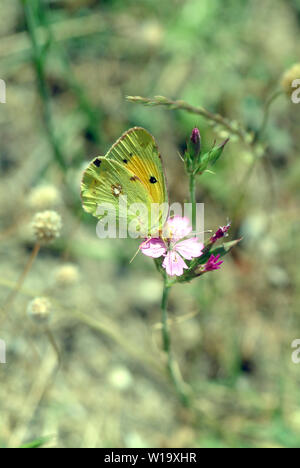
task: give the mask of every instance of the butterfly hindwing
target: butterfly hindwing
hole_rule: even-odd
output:
[[[144,234],[148,234],[150,222],[147,214],[151,212],[151,199],[143,183],[130,171],[122,166],[118,162],[108,160],[103,157],[98,157],[90,164],[84,174],[81,187],[81,193],[84,210],[101,219],[102,215],[99,212],[99,207],[104,206],[112,206],[115,210],[117,221],[125,217],[124,210],[124,205],[119,204],[121,200],[125,200],[126,206],[126,214],[128,226],[133,221],[140,226],[139,230]],[[131,209],[137,203],[142,204],[148,213],[138,215]]]

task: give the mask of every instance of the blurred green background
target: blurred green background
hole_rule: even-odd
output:
[[[255,133],[261,125],[266,100],[280,88],[281,74],[299,59],[300,0],[171,0],[164,2],[152,0],[56,0],[32,1],[1,0],[0,35],[0,76],[7,84],[7,103],[0,106],[0,295],[2,307],[24,268],[34,246],[30,225],[33,213],[48,208],[57,210],[63,218],[62,238],[41,251],[0,328],[0,338],[7,342],[7,365],[0,364],[0,447],[12,447],[49,435],[48,447],[298,447],[300,443],[300,366],[291,362],[291,342],[299,337],[300,246],[299,233],[299,108],[283,94],[274,102],[264,137],[268,150],[260,157],[233,136],[213,174],[204,174],[198,181],[197,200],[206,203],[206,229],[215,229],[231,218],[234,224],[229,237],[245,236],[242,244],[226,257],[222,270],[207,275],[189,285],[178,285],[172,289],[169,307],[174,351],[185,379],[195,392],[195,407],[183,409],[164,373],[160,334],[161,279],[151,260],[139,255],[130,266],[128,262],[138,247],[134,240],[98,240],[95,233],[96,220],[82,212],[79,193],[81,175],[90,159],[104,153],[125,130],[135,125],[144,126],[155,136],[163,155],[171,200],[183,202],[188,198],[188,184],[178,153],[184,150],[186,140],[194,125],[200,128],[204,146],[209,148],[215,139],[220,143],[227,135],[201,117],[181,111],[146,107],[125,101],[127,95],[155,96],[163,95],[217,112]],[[54,305],[50,328],[63,359],[59,368],[48,334],[25,315],[28,302],[36,296],[48,296]]]

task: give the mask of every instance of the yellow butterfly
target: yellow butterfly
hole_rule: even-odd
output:
[[[153,233],[160,233],[168,216],[168,197],[165,179],[160,154],[153,136],[142,127],[134,127],[121,136],[104,157],[97,157],[90,164],[84,173],[81,188],[83,208],[94,216],[102,220],[106,218],[100,208],[108,205],[114,208],[117,223],[126,221],[129,233],[132,224],[141,237],[153,237]],[[144,210],[136,210],[136,204],[144,205]],[[121,208],[120,199],[126,203],[126,210]]]

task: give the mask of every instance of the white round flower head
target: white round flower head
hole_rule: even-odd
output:
[[[59,205],[61,200],[60,195],[58,191],[55,186],[51,185],[42,185],[36,187],[32,189],[28,196],[28,203],[29,207],[37,211],[39,211],[48,209],[53,208]]]
[[[30,318],[36,323],[39,324],[43,324],[47,322],[48,321],[52,311],[52,308],[51,303],[49,299],[45,297],[37,297],[28,304],[27,309],[27,313]]]
[[[58,268],[55,274],[55,278],[57,283],[60,285],[64,286],[68,286],[77,283],[79,279],[79,271],[77,266],[72,264],[65,264]]]
[[[36,214],[34,217],[32,226],[33,226],[34,235],[37,242],[44,244],[50,243],[60,236],[62,226],[62,222],[61,217],[57,212],[53,211],[44,211]]]
[[[295,80],[300,79],[300,63],[297,63],[287,70],[282,77],[281,81],[281,85],[286,94],[289,96],[293,93],[294,89],[292,85],[294,81]]]

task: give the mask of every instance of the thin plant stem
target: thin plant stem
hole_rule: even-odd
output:
[[[20,409],[13,433],[7,445],[11,448],[16,448],[24,441],[30,424],[38,408],[46,394],[50,389],[54,382],[57,370],[56,365],[56,361],[51,352],[44,359],[33,380],[31,387],[24,397],[24,400]]]
[[[273,94],[267,101],[265,105],[263,118],[261,126],[256,136],[256,140],[261,140],[264,135],[265,131],[267,127],[270,115],[270,111],[273,103],[277,100],[277,98],[283,94],[284,94],[284,92],[280,90],[279,90]]]
[[[196,229],[196,178],[194,174],[190,174],[189,179],[190,202],[192,205],[192,226],[194,232]]]
[[[161,307],[162,313],[162,331],[163,349],[166,355],[167,359],[167,367],[168,373],[178,395],[180,402],[186,407],[190,406],[190,400],[185,388],[185,383],[184,383],[178,366],[173,357],[171,346],[171,339],[169,327],[168,314],[167,310],[168,304],[168,300],[171,286],[168,282],[167,274],[165,275]]]
[[[96,144],[99,144],[101,140],[100,135],[100,118],[99,111],[89,101],[84,91],[76,79],[68,56],[64,49],[55,39],[48,17],[49,8],[44,2],[40,6],[41,9],[43,25],[47,31],[50,44],[55,47],[59,58],[63,67],[65,78],[69,82],[70,87],[77,97],[80,108],[86,115],[89,121],[89,130],[93,137]]]
[[[45,329],[45,333],[55,353],[57,357],[58,364],[60,367],[61,361],[61,355],[60,350],[57,344],[54,336],[50,328],[47,326]]]
[[[22,0],[24,7],[25,16],[27,24],[28,32],[31,41],[33,53],[33,62],[35,70],[38,87],[42,103],[43,109],[42,108],[44,122],[48,137],[48,139],[53,151],[54,158],[57,163],[64,172],[66,171],[67,167],[62,150],[61,149],[60,144],[56,136],[53,122],[49,91],[46,83],[45,64],[45,59],[46,49],[40,46],[37,35],[37,27],[35,20],[32,1],[26,0]]]
[[[156,96],[153,98],[147,98],[139,96],[127,96],[126,99],[131,102],[151,106],[162,106],[166,107],[170,109],[182,110],[193,114],[200,115],[206,119],[216,124],[222,125],[226,129],[232,134],[237,135],[243,142],[247,144],[247,132],[240,128],[237,128],[231,124],[232,123],[219,114],[215,114],[202,107],[197,107],[193,106],[182,100],[172,100],[164,96]]]
[[[8,310],[12,305],[18,293],[22,287],[27,276],[30,271],[35,260],[38,255],[39,252],[41,247],[39,243],[36,243],[34,247],[26,265],[15,287],[11,292],[6,300],[4,305],[3,308],[3,314],[1,322],[5,319],[6,313]]]

